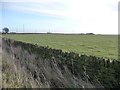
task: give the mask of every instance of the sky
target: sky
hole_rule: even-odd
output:
[[[9,28],[11,32],[17,32],[42,33],[46,32],[59,33],[86,33],[105,34],[118,34],[118,1],[120,0],[1,0],[0,3],[0,28],[2,31],[2,28],[7,27]]]

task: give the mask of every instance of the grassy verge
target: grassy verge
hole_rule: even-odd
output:
[[[2,66],[2,87],[5,88],[31,88],[30,84],[25,82],[25,81],[20,72],[14,69],[16,68],[14,63],[8,62],[7,60],[3,59]]]
[[[2,70],[2,82],[3,86],[1,87],[6,88],[19,88],[24,87],[24,85],[21,78],[20,77],[19,73],[15,72],[13,68],[14,68],[12,64],[9,63],[9,64],[4,60],[3,59],[3,63],[2,67],[3,65]]]
[[[2,59],[0,55],[0,89],[2,86]]]

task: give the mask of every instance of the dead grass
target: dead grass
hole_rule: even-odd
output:
[[[14,71],[14,65],[13,65],[9,63],[9,65],[4,59],[3,61],[2,74],[2,85],[3,83],[2,87],[5,88],[19,88],[24,87],[24,85],[23,81],[20,77],[20,74]]]

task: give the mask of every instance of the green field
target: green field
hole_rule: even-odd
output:
[[[118,59],[118,36],[116,35],[74,35],[76,34],[72,35],[67,35],[51,34],[9,34],[7,35],[3,35],[3,36],[13,39],[29,43],[37,44],[41,46],[48,46],[52,48],[61,49],[64,51],[68,51],[68,52],[72,51],[80,54],[92,55],[100,57],[108,58],[113,59]]]

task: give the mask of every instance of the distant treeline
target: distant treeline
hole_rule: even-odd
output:
[[[72,34],[79,35],[96,35],[93,33],[53,33],[49,32],[43,33],[18,33],[14,32],[10,32],[6,34],[59,34],[70,35],[74,35]],[[7,33],[3,33],[1,34],[5,34]]]
[[[13,44],[10,39],[4,39],[5,42],[9,45],[11,42],[15,47],[20,46],[21,46],[23,50],[27,50],[30,54],[34,53],[39,55],[38,56],[44,59],[54,60],[57,61],[61,68],[64,67],[61,65],[67,65],[67,66],[71,72],[72,73],[77,77],[83,76],[85,79],[84,74],[86,74],[88,80],[92,82],[96,82],[98,81],[106,88],[120,88],[120,61],[118,60],[111,60],[94,56],[80,55],[76,53],[72,52],[68,53],[69,52],[63,52],[62,50],[49,48],[48,46],[45,47],[39,46],[36,44],[24,43],[20,41],[15,41]]]

